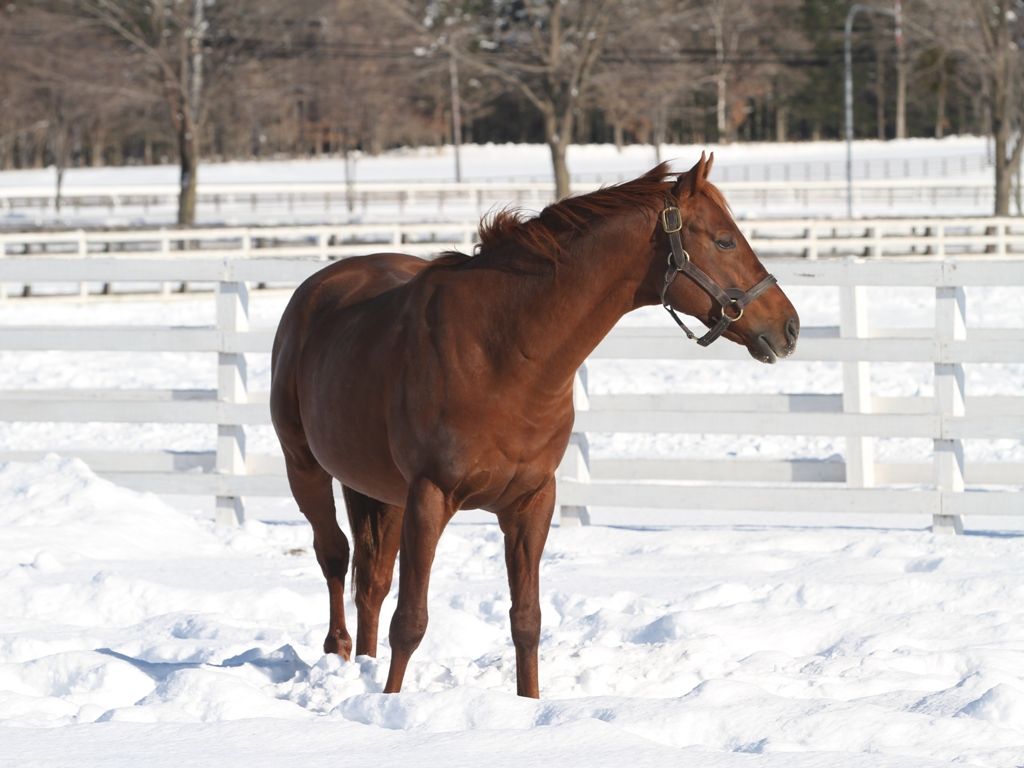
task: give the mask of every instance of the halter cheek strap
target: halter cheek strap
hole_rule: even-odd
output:
[[[746,292],[734,287],[724,289],[706,273],[694,264],[682,244],[681,233],[683,225],[681,213],[678,207],[668,202],[660,217],[662,228],[668,236],[671,250],[668,256],[668,267],[660,294],[661,303],[689,339],[696,340],[699,345],[706,347],[722,335],[731,323],[740,319],[746,307],[778,281],[770,274]],[[720,305],[720,317],[705,335],[699,338],[685,324],[667,300],[667,292],[674,279],[680,273],[684,274],[695,282]]]

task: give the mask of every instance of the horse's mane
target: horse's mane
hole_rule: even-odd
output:
[[[669,163],[663,162],[639,178],[575,197],[570,197],[547,206],[538,215],[531,217],[520,209],[508,208],[499,210],[483,220],[480,227],[478,253],[485,254],[505,246],[515,246],[517,250],[540,256],[556,257],[564,252],[566,236],[578,232],[595,219],[639,209],[655,210],[661,208],[670,189]]]
[[[660,211],[664,206],[675,179],[668,162],[663,162],[638,178],[579,196],[567,198],[544,208],[538,215],[532,217],[518,209],[510,208],[499,210],[483,220],[479,229],[479,244],[477,253],[483,255],[510,246],[519,252],[547,259],[555,259],[565,253],[567,244],[575,235],[596,219],[636,210]],[[728,206],[722,193],[712,184],[705,182],[700,191],[727,211]]]

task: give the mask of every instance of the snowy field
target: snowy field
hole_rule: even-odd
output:
[[[796,198],[784,194],[732,191],[738,216],[767,218],[845,215],[845,143],[838,142],[778,144],[740,144],[724,146],[664,145],[658,155],[652,146],[576,145],[569,148],[568,163],[573,182],[584,189],[634,178],[664,159],[672,161],[681,169],[689,168],[705,148],[717,152],[713,180],[722,184],[829,182],[839,185]],[[951,137],[941,140],[859,141],[854,144],[853,178],[875,182],[888,180],[921,182],[899,192],[894,200],[886,193],[857,192],[856,216],[892,216],[896,205],[903,215],[988,215],[993,203],[986,183],[992,179],[990,142],[981,137]],[[391,151],[378,156],[355,155],[348,169],[341,158],[249,162],[203,163],[199,171],[199,183],[228,184],[257,188],[262,184],[346,183],[349,170],[355,183],[449,182],[454,180],[454,151],[450,146]],[[340,199],[329,204],[320,196],[297,201],[284,197],[252,203],[247,199],[217,205],[201,199],[197,211],[198,225],[292,224],[330,221],[334,223],[380,221],[395,216],[394,204],[357,204],[351,212]],[[170,202],[144,207],[133,205],[78,207],[67,205],[60,214],[52,209],[28,208],[0,209],[0,227],[69,226],[174,224],[176,209]],[[463,180],[471,182],[552,182],[550,152],[545,145],[468,145],[462,148]],[[68,169],[65,176],[65,190],[159,184],[173,192],[179,172],[175,165],[145,167]],[[402,206],[404,221],[447,221],[479,216],[491,206],[491,200],[479,208],[449,200],[441,208],[433,198]],[[0,192],[17,189],[52,190],[55,186],[55,169],[0,172]],[[934,198],[920,190],[958,182],[983,184],[981,193],[967,193],[962,189],[947,189]]]
[[[1024,589],[1020,538],[984,535],[950,538],[924,532],[845,528],[683,527],[659,530],[609,528],[553,529],[542,565],[544,622],[541,648],[542,702],[518,700],[515,685],[501,538],[496,526],[453,524],[442,539],[432,577],[431,624],[400,696],[380,695],[389,654],[344,663],[319,651],[326,628],[326,596],[304,524],[249,522],[241,531],[214,531],[209,521],[97,479],[83,464],[54,457],[37,464],[0,467],[0,603],[3,607],[0,664],[0,749],[6,766],[71,765],[333,765],[342,762],[393,765],[591,765],[802,767],[983,765],[1002,768],[1024,764]]]
[[[730,768],[901,768],[962,765],[1008,768],[1024,765],[1024,537],[977,526],[965,537],[934,536],[923,519],[884,529],[863,518],[821,518],[730,524],[690,517],[665,527],[625,525],[553,530],[542,563],[541,702],[517,699],[500,531],[471,513],[457,516],[441,540],[431,583],[431,623],[399,696],[380,694],[390,655],[385,634],[396,595],[383,605],[381,657],[344,663],[320,652],[327,616],[326,590],[312,551],[310,530],[288,503],[267,503],[239,530],[216,530],[206,504],[141,494],[110,485],[77,460],[54,455],[40,461],[0,463],[0,766],[332,766],[342,763],[421,766],[621,765]],[[0,352],[0,389],[80,387],[212,387],[217,369],[211,355]],[[671,364],[594,363],[590,372],[593,392],[840,392],[840,366],[803,360],[798,355],[776,366],[681,361]],[[214,320],[210,296],[163,300],[10,300],[0,305],[0,323],[203,325]],[[216,431],[205,426],[0,424],[3,449],[209,449]],[[845,450],[841,439],[594,436],[593,451],[600,455],[827,457]],[[933,291],[870,290],[874,323],[930,327],[934,311]],[[1022,327],[1020,289],[967,290],[968,326]],[[872,390],[883,395],[931,396],[933,366],[918,364],[872,365]],[[1024,364],[966,366],[968,394],[1021,394]],[[806,326],[836,323],[836,291],[789,290]],[[1023,460],[1024,439],[968,443],[968,461]],[[881,457],[929,461],[930,441],[891,441],[879,444]],[[253,327],[275,324],[286,297],[274,292],[252,298]],[[267,355],[250,356],[250,387],[269,387]],[[270,430],[253,430],[249,451],[273,450]],[[654,311],[627,320],[661,325],[668,320]]]

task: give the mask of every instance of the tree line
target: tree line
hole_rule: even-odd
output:
[[[376,153],[401,145],[438,145],[458,141],[548,143],[559,197],[568,191],[567,145],[575,142],[714,143],[842,138],[843,27],[852,3],[845,0],[126,0],[25,0],[0,4],[0,169],[54,165],[58,168],[176,161],[181,169],[181,224],[194,218],[196,174],[199,160]],[[1008,212],[1012,170],[1019,166],[1021,149],[1024,0],[903,0],[882,0],[856,13],[852,33],[856,137],[884,138],[972,133],[993,135],[996,158],[996,213]]]

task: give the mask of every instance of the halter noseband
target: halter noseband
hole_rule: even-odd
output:
[[[724,289],[708,275],[693,263],[688,253],[683,247],[680,233],[683,226],[681,212],[677,206],[667,202],[666,207],[659,216],[663,230],[668,236],[671,250],[668,256],[668,267],[660,295],[661,303],[688,338],[705,347],[720,337],[731,323],[740,319],[746,307],[778,280],[772,275],[768,275],[746,292],[734,287]],[[685,324],[667,301],[667,291],[678,273],[684,273],[720,304],[721,314],[716,324],[703,336],[698,338]]]

